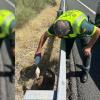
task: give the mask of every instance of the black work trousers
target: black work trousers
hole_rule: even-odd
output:
[[[66,40],[66,59],[69,59],[69,56],[72,48],[75,40],[77,39],[75,38],[69,38],[67,39]],[[83,58],[82,56],[83,60],[83,70],[88,71],[89,71],[90,67],[91,59],[91,55],[89,56],[85,56],[83,52],[83,50],[81,50],[82,52],[82,54]],[[82,49],[87,45],[91,38],[89,37],[83,37],[79,38],[81,42],[81,49]]]
[[[2,44],[3,39],[0,39],[0,49]]]

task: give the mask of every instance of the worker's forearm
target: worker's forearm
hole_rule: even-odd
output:
[[[41,52],[43,46],[47,38],[45,35],[42,35],[40,40],[39,43],[38,47],[36,52]]]
[[[92,48],[99,36],[98,34],[94,34],[92,37],[92,38],[89,42],[87,46],[87,47]]]
[[[100,28],[97,27],[96,30],[95,34],[93,35],[91,40],[89,42],[87,46],[87,47],[92,48],[96,41],[100,35]]]

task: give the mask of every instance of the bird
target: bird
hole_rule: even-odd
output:
[[[40,69],[41,68],[37,67],[35,72],[36,78],[37,79],[39,79],[40,75]]]

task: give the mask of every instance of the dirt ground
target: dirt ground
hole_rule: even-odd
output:
[[[22,100],[25,88],[29,86],[30,87],[33,82],[34,70],[30,70],[33,69],[32,64],[33,66],[34,56],[35,52],[38,45],[39,40],[41,36],[48,28],[55,19],[56,17],[56,11],[58,10],[59,6],[59,0],[57,0],[57,6],[54,7],[50,6],[49,6],[46,8],[39,14],[34,18],[26,23],[25,24],[21,29],[16,29],[16,83],[16,100]],[[49,68],[55,72],[56,72],[56,70],[58,65],[59,55],[60,39],[56,38],[55,39],[51,38],[47,40],[43,48],[42,53],[43,57],[42,61],[40,65],[40,69],[42,69]]]

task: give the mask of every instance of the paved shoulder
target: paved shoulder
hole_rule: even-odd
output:
[[[10,5],[6,0],[0,0],[0,9],[8,9],[14,12],[15,12],[15,9],[12,5],[11,7],[11,3]]]

